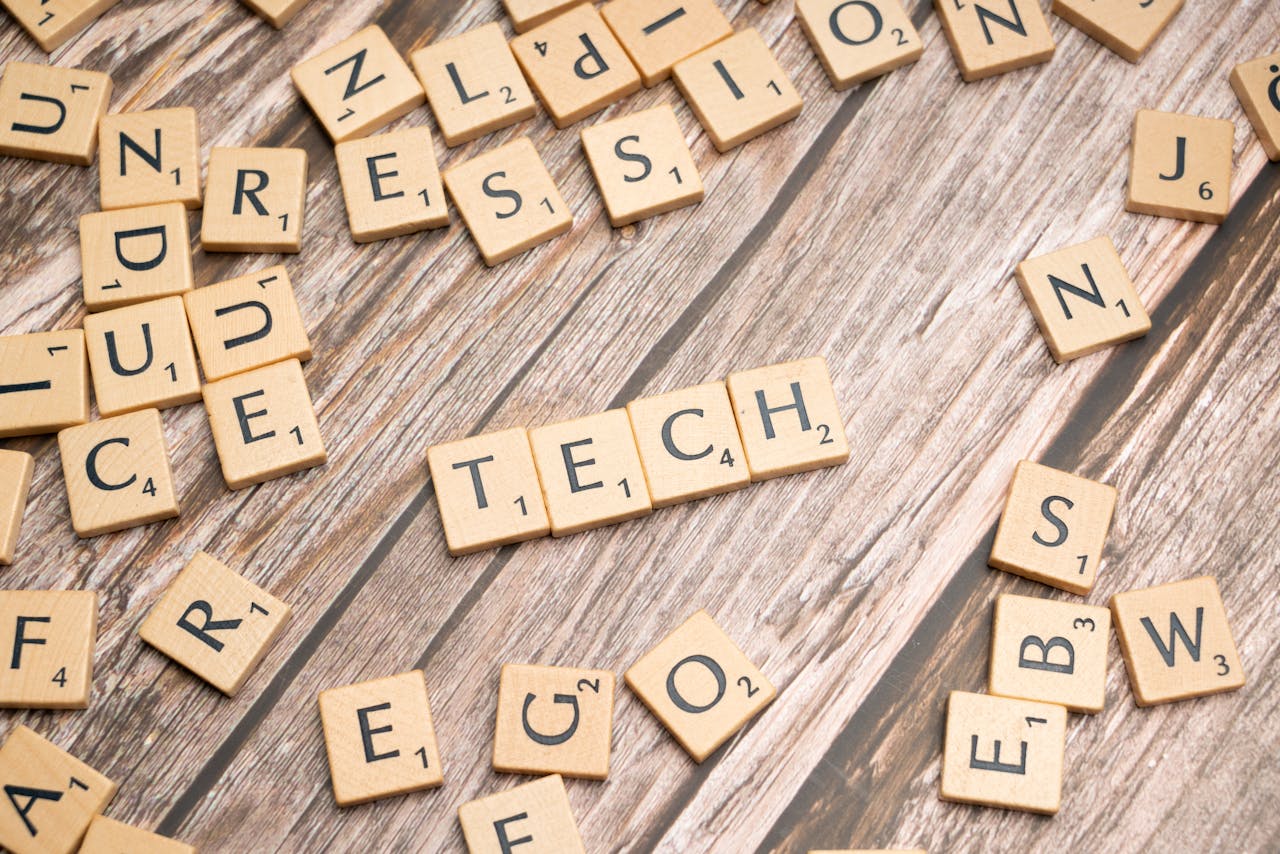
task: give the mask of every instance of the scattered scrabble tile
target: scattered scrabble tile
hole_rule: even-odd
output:
[[[1151,329],[1151,323],[1133,284],[1110,238],[1106,236],[1021,262],[1015,270],[1015,277],[1040,327],[1054,359],[1060,363],[1092,353],[1110,346],[1144,336]]]
[[[0,708],[67,709],[85,709],[89,703],[97,625],[98,595],[91,591],[7,591],[0,591],[0,660],[7,664],[0,672]]]
[[[201,396],[200,380],[182,297],[173,296],[89,315],[84,318],[85,336],[97,404],[101,415],[109,416],[147,408],[165,409],[199,400]]]
[[[564,776],[603,780],[608,777],[611,751],[615,676],[610,671],[557,667],[506,664],[501,670],[493,753],[493,766],[496,771],[521,774],[560,774]]]
[[[196,112],[191,106],[131,113],[112,114],[103,117],[99,126],[100,148],[100,197],[103,210],[133,207],[170,202],[181,202],[187,209],[200,208],[201,200],[199,132]]]
[[[798,20],[834,87],[841,91],[919,59],[923,52],[923,44],[915,27],[898,0],[797,0],[795,7]]]
[[[242,0],[252,10],[276,29],[281,29],[306,6],[310,0]]]
[[[601,8],[601,14],[638,70],[646,87],[652,87],[669,77],[673,66],[678,62],[732,35],[733,28],[714,0],[612,0]]]
[[[536,105],[529,87],[518,67],[501,27],[496,23],[489,23],[452,38],[436,42],[412,53],[410,58],[441,131],[446,146],[453,147],[534,116]]]
[[[1230,629],[1216,579],[1206,576],[1113,595],[1110,605],[1137,706],[1143,707],[1240,689],[1245,683],[1245,676]]]
[[[522,33],[549,20],[564,11],[588,0],[503,0],[503,4],[517,32]]]
[[[0,337],[0,438],[48,433],[89,421],[89,375],[83,330],[75,329]]]
[[[774,687],[719,627],[705,611],[699,611],[636,662],[625,674],[625,682],[691,756],[699,764],[736,733],[777,695]]]
[[[23,452],[0,449],[0,565],[11,565],[14,559],[33,473],[34,461],[31,455]]]
[[[725,152],[793,119],[800,114],[803,101],[768,46],[754,29],[746,29],[675,65],[673,71],[676,83],[718,151]]]
[[[1105,688],[1111,616],[1107,608],[1003,593],[996,599],[988,687],[992,695],[1059,704],[1074,712],[1092,713],[1101,711],[1105,704]]]
[[[64,429],[57,434],[74,530],[80,537],[87,538],[176,517],[179,511],[160,413],[152,408]]]
[[[12,61],[7,63],[0,81],[0,115],[7,117],[0,124],[0,154],[10,156],[87,166],[92,163],[97,149],[99,122],[106,112],[112,91],[112,80],[107,74],[82,69],[64,68]]]
[[[815,357],[729,374],[727,387],[736,416],[745,456],[753,482],[845,463],[849,456],[849,446],[825,359]]]
[[[673,110],[668,104],[584,128],[581,133],[582,144],[609,214],[611,224],[616,227],[700,202],[704,195],[703,184]]]
[[[954,691],[949,694],[940,791],[943,800],[1055,815],[1060,806],[1065,742],[1066,708],[1057,705]]]
[[[139,636],[146,642],[228,696],[235,696],[283,629],[292,614],[289,606],[203,552],[197,552],[170,585],[139,628]]]
[[[1124,3],[1099,3],[1095,0],[1054,0],[1052,8],[1053,12],[1092,38],[1130,62],[1137,62],[1183,5],[1183,0],[1149,0]]]
[[[229,488],[239,489],[324,464],[327,458],[313,406],[299,361],[292,359],[213,382],[204,387],[203,396],[224,478]]]
[[[598,11],[590,4],[582,4],[511,40],[511,49],[529,81],[558,128],[564,128],[601,110],[642,88],[638,72]]]
[[[189,292],[184,297],[188,321],[206,379],[211,382],[288,359],[309,360],[313,353],[287,271],[283,266],[275,266]]]
[[[92,820],[78,854],[153,854],[197,854],[197,849],[190,845],[99,815]]]
[[[1233,157],[1234,125],[1229,121],[1140,109],[1135,118],[1126,209],[1132,212],[1220,224],[1229,212],[1230,186]]]
[[[1280,161],[1280,53],[1275,53],[1235,66],[1230,78],[1231,84],[1270,160]]]
[[[293,148],[214,148],[210,153],[201,239],[206,252],[270,252],[293,253],[300,251],[302,227],[306,193],[307,155],[305,150]]]
[[[425,97],[421,86],[408,65],[379,26],[374,25],[361,30],[350,37],[293,67],[290,72],[294,84],[335,143],[364,136],[403,116],[424,103]]]
[[[0,810],[0,845],[14,854],[71,854],[76,851],[93,817],[102,811],[116,793],[116,784],[92,768],[24,726],[18,725],[9,735],[0,749],[0,784],[6,792],[6,808]]]
[[[439,786],[443,781],[442,769],[423,672],[415,671],[320,692],[318,700],[335,800],[339,806],[349,806]]]
[[[924,849],[842,849],[840,850],[811,850],[807,854],[928,854]]]
[[[447,226],[450,221],[430,132],[425,126],[340,143],[334,148],[352,236],[357,243],[365,243]]]
[[[724,382],[713,382],[633,401],[627,407],[653,507],[663,507],[745,487],[750,483],[750,475],[732,406]]]
[[[192,256],[186,209],[178,202],[87,214],[80,217],[79,226],[84,301],[91,312],[128,305],[160,297],[179,295],[193,288]]]
[[[526,136],[444,171],[444,182],[487,265],[494,266],[568,231],[573,225],[573,216],[532,143]]]
[[[651,513],[652,507],[627,413],[622,408],[529,430],[530,442],[550,521],[552,536],[559,537],[640,517]]]
[[[426,454],[449,551],[454,555],[461,555],[544,536],[551,532],[527,430],[514,428],[429,447]]]
[[[3,0],[3,4],[45,52],[51,52],[85,28],[119,1],[117,0]]]
[[[989,564],[993,567],[1080,595],[1086,594],[1093,588],[1118,494],[1112,486],[1025,460],[1018,463],[992,547]]]
[[[935,6],[963,79],[971,82],[1047,61],[1054,55],[1055,43],[1037,0],[935,0]]]
[[[457,811],[468,851],[472,854],[509,854],[521,846],[527,853],[584,854],[585,850],[572,813],[562,779],[559,775],[552,775],[461,805]]]

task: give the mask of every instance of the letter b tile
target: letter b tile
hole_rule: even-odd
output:
[[[1107,608],[1003,593],[996,599],[989,674],[989,692],[994,695],[1060,704],[1075,712],[1094,713],[1104,708],[1111,615]]]

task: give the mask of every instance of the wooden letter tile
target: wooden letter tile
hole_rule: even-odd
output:
[[[87,538],[176,517],[179,511],[161,418],[158,410],[148,409],[65,429],[57,434],[74,530],[80,537]]]
[[[935,0],[935,6],[963,79],[970,82],[1048,61],[1054,55],[1055,43],[1037,0]]]
[[[417,78],[381,28],[375,25],[367,27],[339,43],[293,67],[290,72],[293,82],[335,143],[364,136],[403,116],[424,103],[425,96]]]
[[[617,409],[529,430],[530,441],[550,521],[552,535],[559,537],[648,515],[653,511],[642,468],[626,410]]]
[[[615,676],[610,671],[528,665],[506,664],[501,670],[492,764],[496,771],[521,774],[553,774],[599,780],[607,779],[610,764]]]
[[[1276,53],[1235,66],[1230,78],[1231,84],[1270,160],[1280,162],[1280,53]]]
[[[1140,109],[1135,118],[1126,209],[1132,212],[1211,223],[1221,223],[1228,213],[1230,201],[1230,184],[1233,160],[1234,125],[1229,121]]]
[[[1018,463],[992,547],[989,564],[993,567],[1080,595],[1087,594],[1093,587],[1101,561],[1103,548],[1111,523],[1118,492],[1111,486],[1025,460]]]
[[[796,16],[835,88],[841,91],[919,59],[923,52],[923,44],[915,27],[898,0],[796,0]]]
[[[564,11],[587,0],[503,0],[503,4],[517,33],[522,33],[549,20]]]
[[[201,207],[199,131],[196,111],[191,106],[132,113],[113,114],[103,117],[99,126],[100,146],[100,187],[101,207],[106,210],[180,201],[188,210]]]
[[[653,87],[670,76],[671,70],[676,63],[732,35],[733,28],[714,0],[612,0],[602,7],[600,12],[637,68],[646,87]]]
[[[0,437],[35,435],[55,432],[65,427],[85,423],[89,417],[89,376],[84,334],[81,329],[0,337]]]
[[[843,849],[841,850],[811,850],[807,854],[928,854],[924,849]]]
[[[203,396],[225,481],[230,489],[239,489],[324,464],[327,458],[313,406],[299,362],[292,359],[211,383],[204,387]]]
[[[235,696],[292,616],[290,607],[203,552],[197,552],[170,585],[139,628],[139,636],[146,642],[228,696]]]
[[[515,851],[525,854],[586,854],[562,780],[559,775],[551,775],[462,805],[457,811],[468,851],[472,854],[511,854]]]
[[[201,240],[206,252],[270,252],[293,253],[300,251],[307,180],[307,155],[305,150],[293,148],[214,148],[210,154]]]
[[[31,455],[23,452],[0,449],[0,565],[11,565],[14,560],[33,473],[34,461]]]
[[[0,115],[5,117],[0,123],[0,154],[10,156],[87,166],[92,163],[97,149],[99,122],[107,110],[112,90],[112,79],[104,73],[80,69],[57,67],[11,61],[6,65],[0,81]]]
[[[197,849],[190,845],[99,815],[92,820],[78,854],[142,854],[197,854]]]
[[[400,236],[449,225],[450,220],[430,132],[425,126],[340,143],[334,148],[352,236],[358,244]]]
[[[638,72],[598,11],[591,4],[582,4],[511,40],[511,49],[529,81],[558,128],[564,128],[601,110],[642,88]]]
[[[76,851],[92,819],[104,809],[116,793],[117,784],[23,725],[17,725],[0,748],[0,784],[9,795],[0,814],[0,846],[14,854],[71,854]]]
[[[442,133],[446,146],[453,147],[534,116],[536,105],[529,87],[517,65],[501,27],[496,23],[488,23],[453,38],[436,42],[411,54],[410,58]]]
[[[825,359],[815,357],[731,374],[727,383],[752,481],[756,482],[775,477],[843,464],[849,458],[849,446]]]
[[[550,533],[549,521],[531,451],[528,433],[522,428],[514,428],[430,447],[426,453],[449,552],[457,556],[544,536]]]
[[[206,379],[210,382],[289,359],[310,360],[312,350],[286,269],[282,265],[269,268],[189,292],[184,298],[188,320]]]
[[[1060,806],[1065,742],[1066,708],[1057,705],[954,691],[949,695],[940,789],[942,800],[1055,815]]]
[[[1183,0],[1122,0],[1118,2],[1100,3],[1095,0],[1054,0],[1052,10],[1057,15],[1130,62],[1137,62],[1183,5]]]
[[[1216,579],[1206,576],[1113,595],[1110,603],[1122,652],[1137,705],[1148,706],[1236,690],[1245,684],[1245,676],[1230,629]]]
[[[119,1],[117,0],[3,0],[3,4],[40,46],[43,50],[50,53],[91,24],[95,20]]]
[[[82,215],[79,223],[84,301],[91,312],[128,305],[159,297],[179,295],[193,288],[192,256],[186,208],[177,203],[164,204]]]
[[[696,762],[701,763],[774,699],[777,691],[705,611],[699,611],[636,662],[624,675],[627,685],[662,723]]]
[[[1042,256],[1022,261],[1015,270],[1015,277],[1055,360],[1060,363],[1092,353],[1110,346],[1144,336],[1151,329],[1151,323],[1131,280],[1110,238],[1105,236]]]
[[[1059,704],[1074,712],[1095,713],[1104,708],[1107,659],[1111,622],[1109,609],[1069,602],[1004,594],[996,599],[988,689],[992,695]]]
[[[83,709],[89,706],[97,625],[98,595],[91,591],[8,591],[0,591],[0,660],[7,666],[0,670],[0,708],[65,709]]]
[[[703,184],[673,110],[668,104],[582,129],[582,144],[609,214],[611,225],[619,227],[653,216],[700,202],[704,195]]]
[[[520,138],[445,171],[444,182],[488,266],[494,266],[570,230],[573,223],[573,216],[532,143],[526,136]]]
[[[323,691],[318,700],[335,799],[338,805],[344,807],[440,786],[444,780],[423,672],[415,671]]]
[[[85,335],[98,409],[103,417],[148,408],[164,409],[199,400],[201,396],[200,380],[182,298],[173,296],[86,316],[84,320]]]
[[[310,0],[241,0],[257,14],[276,29],[281,29],[307,5]]]

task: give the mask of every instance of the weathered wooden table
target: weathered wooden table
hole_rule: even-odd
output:
[[[1272,0],[1191,2],[1136,67],[1052,17],[1058,53],[1048,65],[963,85],[929,3],[910,3],[927,46],[921,62],[843,95],[832,90],[785,3],[725,2],[736,27],[759,27],[807,99],[801,119],[725,156],[717,155],[669,82],[624,101],[606,116],[673,101],[709,190],[703,205],[616,231],[609,228],[576,135],[539,119],[440,155],[453,163],[524,132],[534,139],[578,217],[572,234],[490,271],[461,226],[358,248],[349,236],[330,143],[289,82],[290,65],[374,21],[403,52],[502,16],[498,2],[314,2],[282,32],[273,31],[232,0],[123,3],[51,59],[111,73],[114,111],[189,104],[199,110],[205,158],[211,145],[301,145],[312,158],[303,253],[286,260],[317,350],[306,371],[331,456],[327,467],[237,493],[224,488],[202,406],[164,413],[183,512],[180,520],[80,542],[72,532],[54,439],[3,441],[38,456],[18,561],[2,574],[5,588],[97,588],[103,605],[91,709],[72,713],[3,713],[0,732],[26,722],[121,784],[108,814],[225,852],[460,850],[457,805],[520,780],[489,770],[498,667],[508,661],[624,668],[698,607],[707,607],[781,689],[777,702],[702,766],[696,766],[626,689],[619,690],[612,775],[606,784],[570,780],[568,793],[589,850],[746,851],[919,844],[933,851],[1275,851],[1280,848],[1280,685],[1277,681],[1280,419],[1280,170],[1267,162],[1228,85],[1229,68],[1280,44],[1280,6]],[[1104,713],[1070,718],[1063,809],[1054,819],[939,803],[937,783],[945,693],[984,687],[992,601],[1000,591],[1064,595],[985,567],[990,540],[1016,460],[1028,457],[1116,484],[1121,498],[1093,603],[1121,590],[1206,573],[1218,576],[1250,682],[1240,693],[1143,710],[1135,707],[1114,642]],[[447,556],[423,455],[429,444],[508,426],[549,423],[761,364],[818,353],[828,357],[854,451],[845,467],[778,480],[604,530],[456,559]],[[445,767],[446,787],[344,811],[333,804],[315,700],[320,688],[425,667]],[[206,549],[294,605],[295,620],[239,697],[229,701],[139,641],[136,626],[194,550]],[[0,161],[3,334],[81,324],[77,216],[97,209],[96,170],[7,159]],[[1017,260],[1102,234],[1112,235],[1154,319],[1146,339],[1056,367],[1010,274]],[[1221,228],[1123,212],[1131,120],[1145,106],[1236,121],[1234,210]],[[198,285],[277,263],[277,256],[206,255],[195,247]],[[0,57],[40,61],[45,57],[9,18],[0,23]],[[396,125],[433,123],[423,108]]]

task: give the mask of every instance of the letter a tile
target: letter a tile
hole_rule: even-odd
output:
[[[14,560],[34,469],[34,458],[25,452],[0,449],[0,565],[11,565]]]
[[[560,775],[551,775],[462,805],[457,812],[467,848],[473,854],[586,854]]]
[[[0,81],[0,115],[6,118],[0,122],[0,155],[19,157],[85,166],[92,164],[97,149],[99,122],[107,110],[112,90],[112,78],[100,72],[11,61],[6,65]]]
[[[1075,712],[1094,713],[1104,708],[1111,615],[1107,608],[1039,598],[1003,594],[996,598],[988,686],[992,695],[1060,704]]]
[[[17,725],[0,748],[0,784],[8,795],[0,812],[0,846],[13,854],[71,854],[76,851],[92,819],[106,807],[117,791],[116,783],[23,725]]]
[[[89,374],[83,330],[71,330],[0,337],[0,438],[50,433],[69,426],[85,423],[89,417]]]
[[[971,82],[1047,61],[1054,55],[1055,43],[1037,0],[935,0],[935,6],[963,79]]]
[[[1135,118],[1126,209],[1132,212],[1211,223],[1221,223],[1228,213],[1230,202],[1230,185],[1233,161],[1234,126],[1231,121],[1146,110],[1139,110]]]
[[[89,706],[97,626],[98,596],[94,591],[10,591],[0,591],[0,661],[7,664],[0,672],[0,708],[61,709],[83,709]]]
[[[796,0],[796,16],[835,88],[841,91],[919,59],[923,52],[923,44],[915,27],[898,0]]]
[[[1231,75],[1231,84],[1269,159],[1273,161],[1280,161],[1280,53],[1274,53],[1236,66]]]
[[[501,670],[493,752],[493,766],[496,771],[521,774],[560,774],[603,781],[609,774],[612,732],[615,677],[611,671],[529,665],[506,664]]]
[[[300,251],[306,192],[308,160],[305,149],[289,148],[213,148],[210,154],[201,239],[205,252],[267,252],[296,253]]]
[[[156,298],[183,294],[193,288],[192,258],[187,212],[180,203],[169,203],[82,215],[79,223],[84,301],[91,312],[128,305]]]
[[[197,849],[190,845],[99,815],[93,819],[78,854],[144,854],[197,854]]]

